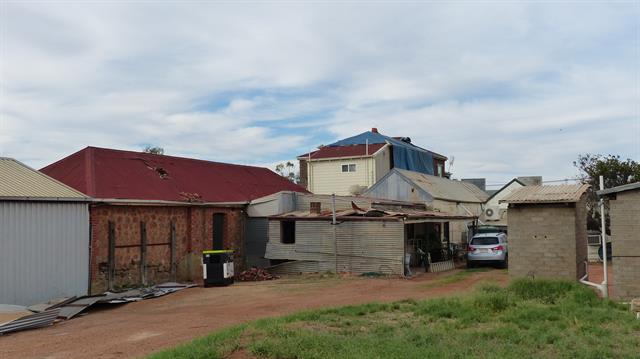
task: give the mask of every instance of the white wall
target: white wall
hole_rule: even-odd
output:
[[[371,157],[345,159],[325,160],[313,160],[307,163],[308,169],[308,190],[316,194],[352,195],[350,188],[355,185],[370,187],[376,182],[390,171],[390,152],[388,147],[384,147]],[[356,172],[342,172],[342,165],[347,165],[349,164],[356,164]]]

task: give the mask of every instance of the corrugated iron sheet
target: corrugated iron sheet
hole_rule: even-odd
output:
[[[0,326],[0,335],[21,330],[32,329],[51,325],[57,317],[60,310],[59,308],[54,309],[28,315],[4,324]]]
[[[369,157],[386,145],[386,143],[377,143],[368,145],[362,144],[343,146],[325,146],[311,153],[309,157],[309,153],[297,157],[299,158],[308,160],[310,156],[311,160],[319,159],[340,158],[360,157],[369,155]]]
[[[288,269],[294,272],[319,271],[315,268],[325,268],[332,271],[336,271],[336,252],[337,254],[337,271],[356,273],[376,272],[388,274],[403,274],[404,234],[404,224],[400,222],[381,222],[377,221],[345,222],[334,226],[329,221],[306,221],[302,220],[296,222],[296,244],[284,244],[280,242],[280,221],[269,221],[269,239],[265,257],[272,259],[285,259],[306,262],[314,262],[318,264],[306,263],[300,263],[290,264]],[[336,241],[334,241],[334,229]]]
[[[580,201],[581,196],[588,190],[590,186],[586,184],[576,184],[574,185],[538,186],[526,186],[517,190],[502,200],[501,202],[514,203],[571,203]]]
[[[86,294],[88,285],[89,242],[89,217],[88,204],[73,202],[48,202],[0,201],[0,303],[28,305],[45,302],[53,298],[77,296]]]
[[[41,173],[13,159],[0,157],[0,198],[13,198],[20,199],[26,197],[34,199],[67,199],[80,200],[87,197],[83,194]]]
[[[44,173],[94,198],[181,201],[224,202],[245,202],[281,191],[308,192],[304,189],[267,168],[230,164],[178,157],[91,147],[88,147],[42,169]]]
[[[471,184],[442,177],[427,175],[422,173],[395,168],[393,171],[397,171],[423,190],[430,194],[433,198],[437,199],[460,202],[479,203],[484,203],[489,198],[488,194]]]

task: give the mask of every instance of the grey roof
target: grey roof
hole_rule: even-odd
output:
[[[442,177],[427,175],[422,173],[410,171],[402,169],[394,168],[393,171],[397,171],[401,175],[436,199],[459,202],[478,203],[485,203],[489,195],[476,186],[470,183],[453,180]]]
[[[519,189],[499,202],[516,203],[571,203],[578,202],[583,194],[587,191],[590,186],[586,184],[577,184],[573,185],[539,186],[526,186]]]
[[[634,182],[636,183],[627,184],[602,190],[596,192],[600,196],[627,191],[640,189],[640,182]]]
[[[80,192],[59,182],[56,180],[16,160],[9,158],[0,157],[0,198],[5,199],[13,199],[22,200],[26,199],[41,200],[87,200],[86,196]]]
[[[486,200],[488,201],[490,200],[501,192],[515,182],[518,183],[523,186],[526,186],[526,184],[521,181],[517,178],[514,178],[498,190],[493,190],[492,192],[488,192],[489,196],[490,195],[488,199]]]

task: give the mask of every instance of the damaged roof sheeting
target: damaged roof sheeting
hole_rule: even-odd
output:
[[[526,186],[519,189],[499,202],[505,202],[511,204],[525,204],[548,203],[574,203],[579,202],[582,196],[590,187],[588,184],[577,184],[573,185],[536,186]]]
[[[12,332],[43,327],[52,325],[59,313],[60,309],[56,308],[36,313],[29,311],[26,307],[9,305],[0,305],[0,335]]]
[[[46,174],[92,197],[100,199],[115,199],[196,202],[204,203],[215,202],[245,202],[284,190],[300,192],[308,191],[267,168],[232,164],[163,155],[92,147],[88,147],[41,169]]]
[[[443,221],[460,220],[473,220],[478,218],[477,216],[467,215],[463,215],[434,211],[430,211],[404,208],[400,210],[384,210],[371,208],[367,209],[356,208],[355,204],[353,209],[336,211],[336,219],[340,221],[356,221],[360,220],[371,221],[381,220],[384,221],[402,221],[431,220]],[[269,217],[270,219],[291,220],[331,220],[333,215],[332,211],[323,211],[319,213],[315,213],[307,211],[294,211],[287,213]]]

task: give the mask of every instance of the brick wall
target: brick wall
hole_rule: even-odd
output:
[[[224,247],[236,251],[236,265],[241,268],[244,261],[244,213],[238,208],[144,206],[112,205],[94,205],[90,209],[92,235],[91,242],[91,293],[99,293],[108,289],[108,271],[109,249],[108,222],[112,220],[115,224],[115,236],[116,242],[114,287],[121,288],[141,285],[141,220],[145,223],[147,240],[146,263],[146,280],[150,284],[173,280],[171,273],[170,223],[175,221],[176,235],[176,260],[177,274],[176,281],[200,281],[203,277],[200,263],[201,251],[212,248],[213,228],[213,213],[226,213],[225,220]]]
[[[613,261],[612,259],[614,283],[613,293],[617,298],[625,300],[640,297],[640,191],[637,190],[618,193],[615,200],[610,200],[610,209]]]
[[[586,258],[586,226],[585,202],[583,198],[576,206],[561,204],[538,204],[510,206],[509,211],[509,274],[513,277],[536,277],[575,280],[582,276],[584,272],[583,262]]]

